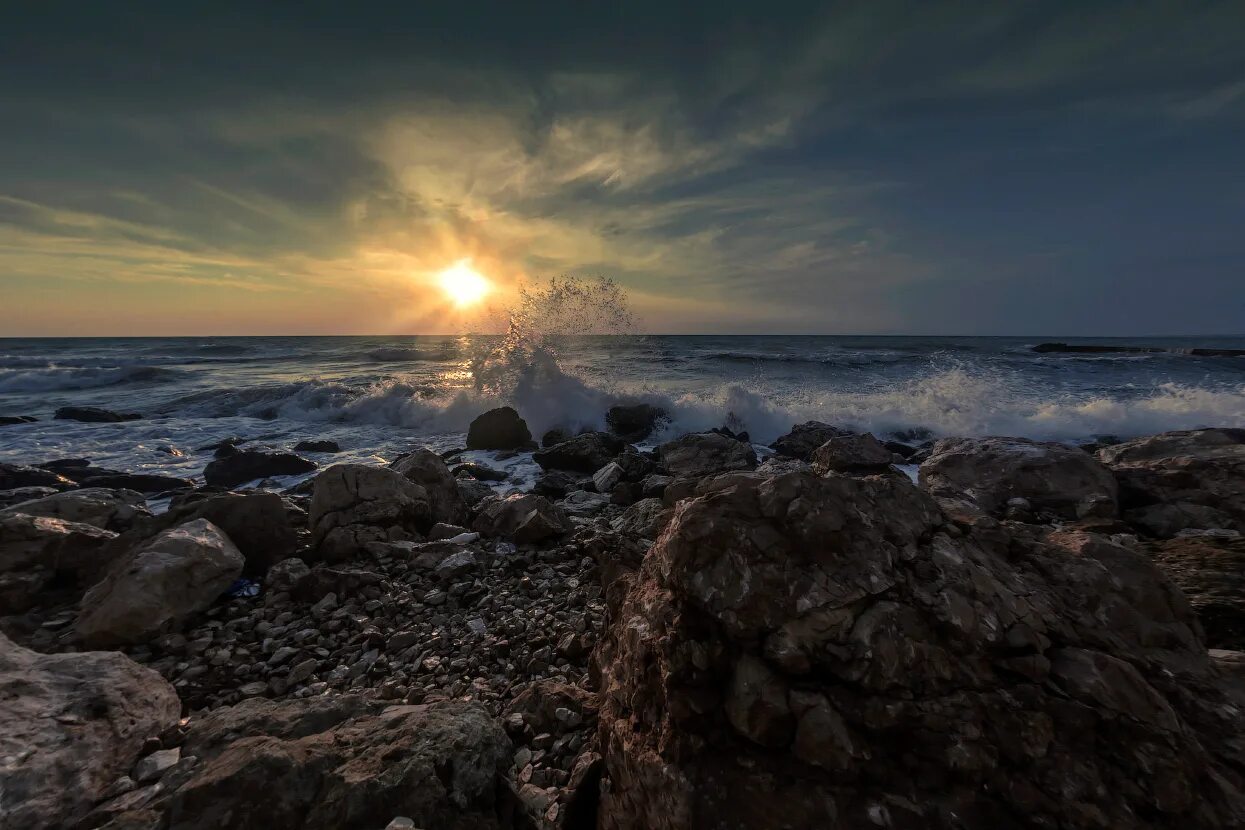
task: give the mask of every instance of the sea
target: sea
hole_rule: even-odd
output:
[[[1068,442],[1210,426],[1245,427],[1245,357],[1205,357],[1189,353],[1194,348],[1244,349],[1245,338],[1104,338],[845,336],[682,336],[634,335],[561,337],[518,348],[495,335],[0,339],[0,415],[35,415],[35,423],[0,426],[0,461],[34,463],[75,456],[112,469],[196,477],[213,456],[203,448],[235,436],[258,446],[288,449],[301,440],[331,439],[343,448],[338,455],[308,455],[322,464],[343,461],[380,463],[421,444],[440,451],[461,447],[471,419],[503,403],[516,407],[537,439],[548,429],[604,428],[604,414],[612,404],[646,401],[664,406],[671,420],[649,441],[725,425],[763,446],[802,421],[817,420],[915,444],[945,436],[1007,435]],[[73,405],[140,413],[142,420],[99,424],[52,419],[55,409]],[[1032,347],[1046,340],[1164,349],[1145,353],[1037,353]],[[526,454],[498,460],[486,452],[475,459],[510,469],[515,485],[529,484],[537,469]]]

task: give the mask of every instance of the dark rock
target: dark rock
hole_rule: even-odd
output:
[[[555,445],[533,453],[533,458],[543,469],[558,469],[591,474],[607,464],[624,449],[625,445],[621,439],[604,432],[586,432]]]
[[[316,463],[291,453],[242,450],[209,463],[204,470],[205,479],[208,485],[232,488],[259,479],[274,476],[297,475],[314,471],[317,467]]]
[[[505,471],[474,463],[463,463],[455,466],[452,471],[455,476],[464,474],[481,481],[501,482],[509,479],[509,474]]]
[[[42,498],[61,492],[51,487],[36,487],[22,487],[4,490],[0,490],[0,508],[7,508],[22,503]]]
[[[497,537],[510,537],[519,542],[536,542],[565,533],[570,528],[567,519],[560,509],[540,495],[515,493],[508,496],[492,496],[480,502],[473,529],[486,536]]]
[[[487,483],[472,479],[458,479],[456,485],[465,504],[471,509],[475,509],[482,500],[496,493]]]
[[[809,421],[793,426],[790,432],[777,439],[770,445],[779,455],[809,461],[814,451],[832,438],[851,435],[850,431],[839,428],[817,421]]]
[[[531,441],[531,434],[526,423],[512,407],[507,406],[490,410],[476,417],[469,426],[466,442],[468,449],[500,450],[521,448]]]
[[[31,416],[0,416],[0,426],[7,425],[13,425],[38,422],[38,418]]]
[[[40,594],[58,582],[76,594],[90,585],[101,575],[110,560],[109,546],[116,537],[115,533],[87,524],[70,522],[59,518],[27,515],[18,511],[0,512],[0,613],[19,613],[40,603]]]
[[[336,441],[328,440],[305,440],[297,443],[292,450],[295,452],[303,452],[326,453],[331,454],[341,452],[341,448]]]
[[[1157,353],[1165,351],[1163,348],[1135,346],[1087,344],[1069,344],[1061,342],[1045,342],[1032,347],[1032,352],[1043,353]]]
[[[71,420],[92,423],[110,423],[137,420],[142,418],[141,414],[131,413],[120,413],[97,407],[76,407],[71,406],[59,408],[55,411],[54,419],[63,420]]]
[[[457,480],[445,463],[437,454],[422,447],[397,459],[389,466],[410,481],[424,488],[427,493],[432,522],[461,523],[467,519],[467,506],[460,492]]]
[[[0,462],[0,490],[7,490],[30,487],[49,487],[59,490],[71,489],[77,486],[75,482],[57,472],[36,467],[18,465]]]
[[[4,508],[1,512],[18,512],[33,516],[57,518],[70,522],[84,523],[115,532],[125,532],[141,519],[150,516],[143,497],[136,491],[98,488],[84,488],[54,494],[38,499],[24,502],[15,508]]]
[[[906,460],[910,459],[918,452],[918,448],[902,442],[892,440],[883,442],[886,449]]]
[[[572,437],[570,432],[562,428],[554,428],[545,432],[541,439],[541,446],[547,448],[563,442]]]
[[[550,469],[542,473],[537,479],[533,487],[533,492],[553,499],[562,498],[569,492],[583,488],[587,481],[582,474],[569,472],[564,470]]]
[[[1239,650],[1245,649],[1245,540],[1240,537],[1219,537],[1212,535],[1198,535],[1148,543],[1142,548],[1187,597],[1199,615],[1208,647]]]
[[[668,420],[668,413],[661,407],[645,403],[630,405],[615,405],[606,412],[606,422],[611,432],[630,442],[639,441],[649,436],[661,421]]]
[[[420,540],[421,533],[433,524],[428,491],[394,470],[357,464],[337,464],[317,475],[309,515],[313,541],[326,561],[340,561],[358,556],[370,542]]]
[[[192,489],[196,484],[190,479],[154,474],[139,474],[105,471],[93,474],[94,467],[80,474],[75,472],[72,476],[81,487],[121,489],[126,489],[144,493],[159,493],[180,490]]]
[[[701,477],[723,472],[752,469],[757,465],[757,456],[750,445],[716,433],[692,433],[662,445],[659,449],[660,464],[665,471],[676,478]]]
[[[295,520],[304,527],[307,519],[303,512],[273,492],[237,493],[199,493],[174,504],[164,513],[144,523],[141,532],[145,538],[197,519],[206,519],[225,533],[247,560],[243,572],[251,576],[262,576],[272,565],[295,554],[303,542],[303,536],[295,526]]]
[[[822,473],[831,471],[838,472],[873,471],[887,468],[894,460],[894,454],[871,434],[867,433],[833,437],[815,451],[810,459],[815,470]]]

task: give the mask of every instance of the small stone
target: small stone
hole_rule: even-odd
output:
[[[385,830],[416,830],[416,826],[413,820],[407,817],[394,817],[386,826]]]
[[[181,753],[180,747],[166,750],[159,750],[143,758],[136,763],[132,774],[134,781],[140,783],[149,783],[158,779],[170,768],[177,764],[180,759]]]

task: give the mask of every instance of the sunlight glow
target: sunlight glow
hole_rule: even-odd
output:
[[[468,306],[478,302],[492,289],[489,281],[471,267],[469,261],[465,260],[453,265],[440,273],[439,280],[443,290],[457,306]]]

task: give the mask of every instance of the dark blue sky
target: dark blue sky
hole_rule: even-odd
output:
[[[49,4],[9,11],[0,43],[0,261],[0,334],[255,333],[442,331],[455,327],[434,289],[436,272],[464,258],[495,283],[500,299],[518,282],[561,273],[612,275],[629,289],[646,328],[655,331],[1048,334],[1245,333],[1245,5],[1237,3],[877,3],[862,4],[619,4],[586,11],[581,4],[447,4],[361,10],[346,4]]]

